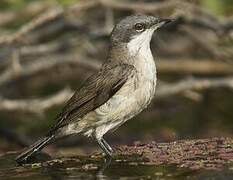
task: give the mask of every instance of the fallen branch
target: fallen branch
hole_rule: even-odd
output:
[[[182,80],[177,83],[174,83],[164,84],[158,88],[156,95],[156,97],[161,98],[162,98],[182,93],[186,91],[193,90],[202,90],[212,88],[217,88],[224,87],[233,89],[233,77],[228,77],[226,78],[205,79],[188,79]]]
[[[38,114],[44,113],[43,112],[52,107],[61,105],[62,104],[68,100],[71,96],[73,92],[70,89],[66,88],[55,94],[45,98],[41,98],[28,100],[12,100],[1,98],[0,99],[0,110],[3,111],[20,111]]]
[[[188,59],[182,59],[178,60],[174,59],[168,60],[170,59],[161,59],[156,62],[158,68],[158,72],[161,73],[166,73],[185,74],[192,74],[211,75],[232,75],[233,73],[233,66],[231,63],[227,63],[222,61],[216,61],[208,59],[200,59],[196,60]]]

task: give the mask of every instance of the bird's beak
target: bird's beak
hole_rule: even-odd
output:
[[[161,18],[161,20],[160,18],[158,22],[157,20],[157,25],[155,25],[159,28],[165,25],[166,24],[167,24],[173,21],[173,19]]]

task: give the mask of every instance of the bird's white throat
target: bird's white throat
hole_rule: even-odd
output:
[[[141,35],[136,35],[127,45],[127,47],[129,54],[131,57],[135,57],[140,54],[142,55],[145,54],[150,53],[150,43],[152,35],[153,35],[154,29],[147,29],[147,30],[140,34]]]
[[[150,47],[150,43],[153,33],[155,29],[148,29],[139,35],[135,36],[127,45],[128,52],[131,57],[133,62],[132,63],[138,71],[143,76],[143,80],[144,78],[151,81],[156,81],[156,69],[154,60]]]

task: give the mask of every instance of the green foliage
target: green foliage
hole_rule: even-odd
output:
[[[55,1],[62,5],[68,5],[73,4],[79,1],[80,0],[57,0]]]
[[[34,1],[37,1],[35,0],[1,0],[0,5],[0,9],[16,10],[23,8],[27,3]]]
[[[17,10],[21,9],[29,3],[35,1],[47,1],[45,0],[1,0],[0,3],[0,9],[3,10]],[[49,1],[55,4],[59,4],[64,6],[74,4],[72,3],[76,3],[80,0],[46,0]]]
[[[220,15],[233,14],[233,0],[201,0],[201,4],[204,5],[202,6],[208,9],[215,14]]]

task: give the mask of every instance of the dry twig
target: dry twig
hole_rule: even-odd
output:
[[[62,104],[70,98],[72,94],[72,92],[70,89],[66,88],[55,94],[45,98],[41,98],[28,100],[12,100],[1,98],[0,99],[0,110],[5,111],[17,111],[28,112],[37,114],[41,114],[42,113],[46,110],[52,107],[57,106]]]
[[[79,3],[66,9],[66,10],[60,6],[54,7],[46,12],[40,15],[40,16],[33,19],[28,23],[23,26],[15,33],[11,35],[1,37],[0,40],[0,45],[3,44],[11,44],[15,42],[20,42],[20,41],[24,42],[25,41],[24,36],[47,22],[49,22],[59,17],[64,16],[65,13],[70,11],[71,12],[83,10],[85,10],[94,6],[96,6],[97,2],[97,1],[90,0],[90,1]]]
[[[226,77],[228,78],[224,78],[206,79],[208,78],[202,79],[190,79],[192,78],[182,80],[177,83],[170,83],[166,85],[164,84],[158,88],[156,95],[156,97],[161,98],[162,98],[182,93],[186,91],[193,90],[202,90],[212,88],[217,88],[224,87],[233,89],[233,77]]]

